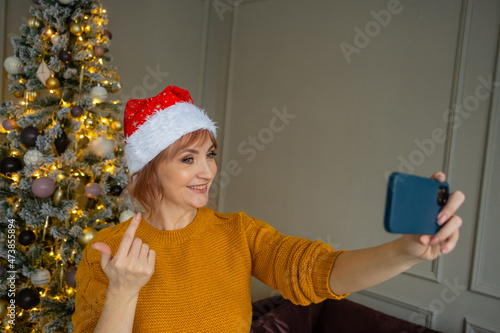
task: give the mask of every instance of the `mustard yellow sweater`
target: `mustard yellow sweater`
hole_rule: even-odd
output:
[[[193,222],[183,229],[172,231],[164,231],[153,228],[143,219],[135,234],[156,251],[155,272],[149,281],[140,291],[135,315],[133,331],[142,333],[177,332],[248,332],[251,325],[251,312],[250,279],[252,275],[271,287],[280,291],[282,296],[297,304],[305,305],[320,302],[326,298],[338,299],[346,295],[334,295],[329,288],[329,275],[338,254],[327,244],[318,241],[314,242],[296,237],[284,236],[267,224],[242,213],[222,214],[207,208],[200,208]],[[85,249],[76,274],[77,287],[76,310],[72,318],[75,332],[93,332],[101,313],[107,290],[108,280],[100,265],[100,253],[89,246],[95,241],[109,244],[114,255],[131,220],[100,231]]]

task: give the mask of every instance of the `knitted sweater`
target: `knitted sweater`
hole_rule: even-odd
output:
[[[251,274],[272,288],[279,290],[283,296],[296,304],[306,305],[320,302],[327,298],[338,299],[347,295],[334,295],[329,288],[329,275],[336,258],[341,251],[336,252],[328,244],[289,236],[284,236],[267,224],[242,213],[222,214],[205,207],[199,209],[195,219],[185,228],[173,231],[158,230],[149,225],[145,220],[141,221],[135,235],[156,252],[155,272],[139,294],[135,315],[133,331],[142,333],[159,332],[249,332],[252,313],[250,289]],[[78,267],[76,278],[77,283],[76,310],[72,318],[75,332],[93,332],[100,316],[107,292],[108,280],[100,265],[101,254],[89,246],[95,242],[108,243],[114,256],[131,219],[118,225],[101,230],[86,247]]]

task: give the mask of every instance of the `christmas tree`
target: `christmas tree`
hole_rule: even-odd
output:
[[[120,89],[119,79],[108,52],[112,35],[107,29],[106,11],[97,0],[33,0],[28,21],[20,26],[20,37],[12,38],[15,54],[5,59],[4,66],[8,73],[9,89],[14,99],[0,104],[0,276],[0,315],[3,330],[17,332],[72,332],[71,316],[74,311],[74,296],[76,292],[75,273],[84,247],[99,230],[115,224],[133,214],[131,203],[121,193],[128,181],[123,152],[123,138],[119,102],[107,95]]]

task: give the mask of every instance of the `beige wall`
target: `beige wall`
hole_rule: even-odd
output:
[[[150,97],[168,84],[176,84],[191,91],[195,101],[200,101],[220,125],[219,140],[221,147],[219,170],[223,178],[214,185],[213,198],[221,211],[244,211],[275,226],[283,233],[328,242],[336,248],[354,249],[378,244],[396,237],[385,232],[382,225],[387,172],[399,169],[403,159],[412,173],[428,176],[437,170],[447,170],[451,187],[465,192],[467,200],[460,213],[464,220],[459,247],[453,252],[432,263],[425,263],[371,290],[349,296],[355,300],[408,320],[424,322],[436,329],[448,332],[500,332],[500,282],[498,211],[500,181],[498,174],[500,152],[498,86],[492,90],[488,80],[498,66],[498,29],[500,21],[500,3],[494,0],[434,1],[385,1],[263,0],[259,1],[195,0],[161,1],[103,0],[114,36],[111,51],[123,85],[123,97],[145,90]],[[27,16],[27,3],[7,0],[7,33],[16,32],[23,15]],[[149,70],[158,68],[161,73],[169,73],[156,87],[149,89]],[[467,103],[452,124],[443,118],[452,105]],[[262,298],[273,294],[270,289],[254,280],[253,298]],[[358,30],[370,29],[366,38],[360,37]],[[341,46],[354,52],[347,58]]]

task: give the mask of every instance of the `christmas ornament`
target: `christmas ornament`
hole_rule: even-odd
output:
[[[53,45],[58,45],[61,40],[61,36],[58,34],[53,34],[51,38],[51,41]]]
[[[72,56],[70,52],[69,51],[61,50],[59,54],[59,59],[64,62],[67,63],[71,61],[72,60]]]
[[[114,149],[114,143],[113,141],[103,137],[99,137],[91,141],[90,149],[99,157],[103,157],[107,154],[113,153]]]
[[[0,299],[0,320],[1,320],[5,319],[8,313],[8,309],[9,303],[8,301],[4,299]]]
[[[25,91],[24,93],[24,97],[29,101],[31,102],[35,100],[36,99],[38,95],[36,91]]]
[[[84,112],[84,109],[82,107],[78,106],[73,106],[75,107],[72,107],[70,112],[73,117],[77,118],[82,116]]]
[[[63,189],[57,188],[54,193],[53,196],[53,202],[55,206],[59,206],[58,205],[62,199],[64,195]]]
[[[40,299],[38,291],[35,289],[30,288],[26,288],[19,291],[16,296],[16,304],[20,307],[25,310],[29,310],[35,307],[40,303]]]
[[[41,22],[35,17],[33,16],[29,18],[27,22],[28,26],[32,29],[39,29],[41,26]]]
[[[58,0],[59,2],[60,3],[65,5],[70,4],[74,1],[72,0]]]
[[[120,222],[124,222],[135,216],[135,212],[130,210],[124,210],[120,215],[119,220]]]
[[[15,201],[12,206],[12,211],[15,216],[20,210],[21,208],[21,199],[18,199],[20,200]]]
[[[103,34],[110,40],[112,39],[112,33],[108,30],[104,30]]]
[[[122,131],[123,129],[123,125],[121,121],[117,120],[116,120],[112,122],[111,127],[113,130],[119,132],[117,131]]]
[[[52,34],[53,36],[54,31],[49,27],[44,27],[41,29],[41,33],[44,37],[51,38]]]
[[[10,173],[14,173],[21,170],[23,167],[21,162],[18,158],[14,157],[4,157],[0,162],[0,173],[6,174]]]
[[[122,193],[123,189],[120,185],[114,185],[110,187],[110,191],[109,192],[114,196],[118,196]]]
[[[92,128],[95,124],[95,123],[94,119],[89,116],[88,115],[84,122],[84,125],[88,128]]]
[[[23,97],[23,92],[20,91],[16,91],[12,93],[14,97],[19,98]]]
[[[33,194],[37,197],[42,198],[46,198],[51,197],[55,190],[55,184],[53,180],[47,177],[41,177],[33,181],[32,186],[31,186]]]
[[[22,61],[18,58],[14,56],[13,56],[6,58],[4,61],[4,67],[6,71],[10,74],[20,74],[24,72],[24,65]]]
[[[100,103],[106,101],[108,94],[105,88],[102,87],[98,85],[98,86],[93,87],[91,90],[90,95],[92,98],[96,103]]]
[[[77,246],[73,245],[70,250],[69,260],[72,262],[75,262],[76,256],[78,252]]]
[[[5,266],[0,266],[0,278],[5,274],[7,270]]]
[[[48,88],[53,90],[59,88],[60,84],[59,80],[58,79],[54,77],[50,77],[46,82],[45,84],[47,87]]]
[[[50,216],[46,216],[46,217],[43,229],[42,237],[42,241],[45,241],[47,233],[49,229],[50,220]]]
[[[104,54],[105,50],[103,46],[101,45],[95,45],[93,49],[94,49],[94,55],[98,57],[102,56]]]
[[[86,185],[85,189],[85,193],[88,198],[97,198],[100,194],[102,190],[101,186],[99,184],[95,183],[90,183]]]
[[[137,172],[161,152],[185,134],[202,129],[206,129],[216,136],[216,127],[214,122],[206,115],[204,111],[195,106],[188,91],[174,86],[169,86],[156,96],[145,99],[130,99],[125,107],[124,128],[126,144],[125,148],[130,174]]]
[[[42,61],[36,72],[36,77],[45,85],[47,80],[51,77],[52,73],[45,61]]]
[[[83,247],[87,245],[97,233],[96,229],[95,229],[91,227],[88,227],[83,230],[83,234],[82,236],[78,238],[78,243]]]
[[[3,128],[8,131],[15,129],[17,126],[17,122],[15,120],[11,119],[7,119],[2,122],[2,124]]]
[[[76,287],[76,281],[75,277],[77,269],[74,265],[73,267],[69,268],[65,276],[65,280],[68,286],[74,288]]]
[[[21,245],[27,246],[35,242],[36,238],[36,237],[35,233],[31,230],[25,230],[21,232],[18,237],[18,240]]]
[[[42,268],[43,269],[38,269],[33,272],[31,276],[31,282],[34,286],[39,287],[45,286],[46,285],[50,282],[51,276],[50,272],[46,269]]]
[[[23,159],[25,164],[31,166],[36,166],[40,164],[43,160],[43,154],[39,151],[35,149],[34,149],[27,151],[24,155]]]
[[[27,147],[35,147],[37,138],[40,134],[39,129],[35,127],[31,126],[28,126],[21,131],[20,137],[21,143]]]
[[[70,26],[70,31],[73,35],[78,36],[80,36],[82,34],[83,30],[82,26],[80,24],[76,23],[72,23]]]
[[[69,139],[67,136],[66,132],[63,130],[60,135],[57,136],[54,142],[57,152],[59,155],[63,154],[66,150],[70,143]]]

